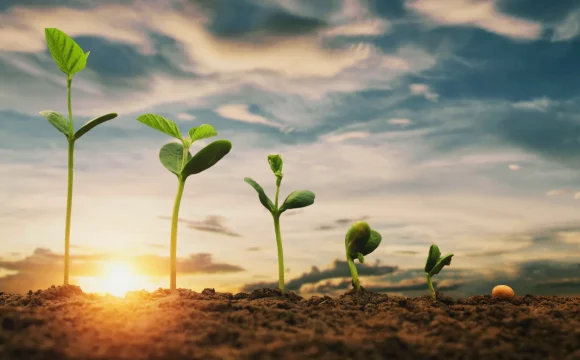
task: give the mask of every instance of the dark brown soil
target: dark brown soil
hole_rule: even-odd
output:
[[[174,293],[161,289],[154,292],[132,292],[124,299],[85,294],[76,286],[51,288],[26,295],[0,294],[0,359],[52,360],[63,359],[91,360],[96,359],[310,359],[446,359],[518,359],[567,360],[580,359],[580,298],[549,296],[517,296],[510,300],[497,300],[485,295],[454,300],[439,293],[436,303],[427,296],[416,298],[405,298],[352,290],[339,298],[319,297],[305,299],[291,292],[282,296],[278,290],[261,289],[248,294],[215,293],[213,289],[205,289],[200,293],[181,289]]]

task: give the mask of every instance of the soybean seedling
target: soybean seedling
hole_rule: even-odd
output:
[[[195,141],[216,136],[217,132],[213,126],[206,124],[191,128],[186,137],[182,137],[179,128],[174,122],[156,114],[143,114],[136,119],[142,123],[177,139],[181,141],[181,144],[173,142],[165,145],[160,149],[159,156],[160,161],[164,167],[177,176],[178,182],[178,188],[174,203],[171,227],[170,250],[170,290],[176,290],[176,264],[177,232],[179,209],[186,179],[191,175],[200,173],[212,167],[231,151],[232,143],[227,140],[220,140],[214,141],[199,151],[193,157],[188,149]]]
[[[346,257],[350,270],[354,287],[358,292],[360,289],[360,283],[357,270],[353,259],[358,259],[361,264],[365,262],[363,257],[371,253],[380,245],[382,238],[380,234],[376,231],[371,229],[367,223],[363,221],[359,221],[354,223],[349,229],[346,234],[345,239]]]
[[[431,278],[440,272],[445,265],[450,265],[453,255],[454,254],[447,254],[441,257],[441,253],[437,245],[433,244],[430,248],[426,264],[424,269],[427,281],[428,286],[433,300],[436,300],[436,293],[433,286]]]
[[[284,266],[283,251],[280,227],[280,215],[287,210],[306,207],[312,205],[315,199],[315,194],[308,190],[299,190],[291,192],[280,207],[278,207],[279,201],[279,192],[281,183],[283,176],[282,170],[283,166],[283,161],[280,155],[276,154],[269,154],[268,159],[270,167],[276,178],[276,185],[275,202],[273,203],[268,197],[261,186],[251,178],[247,177],[243,180],[256,190],[259,196],[259,200],[264,207],[270,212],[273,218],[278,254],[279,276],[279,288],[284,294]]]
[[[85,53],[79,45],[71,38],[63,32],[55,28],[45,28],[45,36],[49,50],[55,63],[67,77],[68,113],[68,120],[61,114],[52,110],[41,111],[40,114],[46,118],[55,128],[66,136],[68,143],[68,182],[65,237],[64,274],[64,285],[69,285],[70,261],[70,233],[72,202],[73,179],[74,163],[74,147],[75,141],[96,126],[117,117],[117,113],[111,113],[92,119],[86,123],[75,132],[73,122],[71,102],[71,86],[73,76],[85,68],[90,51]]]

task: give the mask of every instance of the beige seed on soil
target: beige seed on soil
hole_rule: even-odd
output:
[[[515,294],[513,289],[510,287],[506,285],[498,285],[493,288],[492,293],[492,297],[495,298],[504,299],[508,299],[513,298]]]

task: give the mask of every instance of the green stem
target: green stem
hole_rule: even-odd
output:
[[[436,295],[432,282],[431,277],[428,273],[424,274],[426,275],[427,283],[432,296],[433,300],[436,300]]]
[[[280,216],[275,214],[274,219],[274,223],[277,245],[278,256],[279,272],[279,287],[283,294],[284,292],[284,264],[283,251],[279,220]]]
[[[183,148],[182,162],[181,169],[182,171],[186,164],[188,159],[188,155],[189,151],[188,152],[188,147],[184,145]]]
[[[177,192],[174,203],[172,218],[171,234],[170,253],[170,290],[176,290],[176,267],[177,239],[178,219],[180,204],[185,184],[185,180],[179,177],[178,182],[178,187]]]
[[[73,183],[74,149],[74,140],[69,140],[68,145],[68,178],[67,201],[66,217],[65,232],[65,239],[64,262],[64,285],[69,285],[70,261],[70,231],[71,221],[72,201]]]
[[[351,258],[348,254],[346,255],[351,274],[356,290],[360,290],[360,284],[358,274],[356,267],[352,258]]]
[[[70,128],[70,132],[71,136],[72,136],[74,132],[74,128],[72,115],[71,96],[72,76],[69,75],[67,78],[67,88],[68,108],[69,118]]]

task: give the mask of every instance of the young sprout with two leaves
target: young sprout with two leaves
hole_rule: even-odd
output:
[[[182,138],[181,133],[177,125],[173,122],[161,116],[154,114],[143,114],[136,119],[140,122],[177,139],[181,141],[181,144],[172,142],[165,145],[160,149],[159,157],[160,161],[164,167],[177,176],[178,182],[178,188],[174,203],[171,228],[170,251],[170,290],[176,290],[176,259],[177,237],[177,229],[179,210],[182,196],[186,179],[191,175],[197,174],[212,167],[226,155],[230,152],[232,145],[230,141],[226,140],[218,140],[214,141],[199,151],[193,157],[189,151],[189,148],[194,141],[212,137],[218,134],[212,125],[204,124],[190,129],[187,137]]]
[[[287,210],[306,207],[312,205],[315,199],[315,194],[308,190],[300,190],[291,192],[280,207],[278,207],[279,201],[279,195],[280,187],[283,176],[282,170],[283,166],[283,160],[279,154],[272,155],[268,155],[268,160],[270,167],[276,178],[276,185],[275,202],[273,203],[268,197],[261,186],[251,178],[247,177],[243,180],[256,190],[259,196],[259,200],[264,207],[270,212],[273,218],[278,252],[279,278],[279,289],[284,293],[284,264],[282,242],[279,222],[281,214]]]
[[[447,254],[441,257],[441,253],[437,245],[433,244],[430,248],[426,264],[424,269],[427,281],[428,286],[433,300],[436,300],[436,293],[433,286],[431,278],[440,272],[445,265],[450,265],[453,255],[454,254]]]
[[[100,124],[117,117],[117,113],[111,113],[98,117],[87,122],[75,132],[73,122],[71,100],[71,88],[73,76],[85,68],[90,51],[85,53],[79,45],[71,38],[63,32],[55,28],[45,28],[45,36],[49,50],[55,63],[67,77],[68,113],[68,119],[58,112],[53,110],[46,110],[40,112],[55,128],[65,135],[68,142],[68,182],[65,236],[64,273],[64,285],[69,285],[70,261],[70,234],[73,184],[74,158],[74,147],[75,141],[93,128]]]
[[[363,221],[359,221],[354,223],[347,232],[345,238],[346,257],[350,270],[353,284],[356,290],[360,290],[360,283],[357,270],[353,259],[358,259],[361,264],[365,262],[363,257],[371,253],[380,245],[382,238],[380,234],[376,231],[371,229],[367,223]]]

